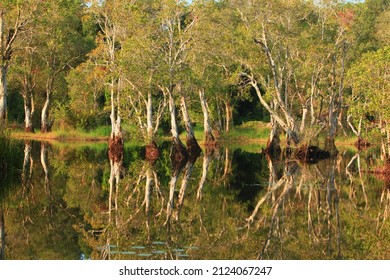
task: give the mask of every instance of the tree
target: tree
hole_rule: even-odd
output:
[[[362,123],[367,126],[372,125],[380,131],[384,138],[382,142],[382,150],[387,159],[390,155],[390,113],[388,109],[390,105],[388,94],[390,91],[389,67],[390,63],[390,47],[386,47],[377,51],[364,54],[360,60],[355,62],[349,70],[347,77],[348,81],[352,88],[352,94],[350,98],[350,111],[351,125],[360,137]]]
[[[50,110],[53,100],[53,95],[62,91],[64,97],[66,94],[66,85],[64,80],[66,71],[75,66],[82,61],[84,55],[88,50],[87,40],[83,35],[81,17],[83,13],[83,7],[79,1],[61,0],[63,1],[52,1],[44,2],[47,12],[40,22],[40,31],[37,30],[37,39],[40,42],[38,52],[41,60],[42,78],[45,82],[45,102],[42,108],[41,117],[41,131],[46,132],[50,131],[54,120],[49,117]],[[61,88],[58,86],[62,83]]]
[[[160,22],[160,29],[158,47],[160,52],[158,74],[160,78],[159,83],[160,88],[168,98],[168,105],[171,123],[172,147],[172,157],[185,158],[188,156],[184,145],[179,138],[179,134],[175,100],[175,96],[183,96],[182,90],[183,88],[183,79],[188,70],[188,52],[193,42],[193,36],[192,32],[193,28],[196,23],[196,18],[190,9],[189,11],[184,1],[165,0],[160,3],[158,18]],[[187,135],[193,142],[197,142],[190,131]],[[190,130],[191,126],[187,124],[186,128]],[[186,102],[185,95],[181,102]]]
[[[7,91],[8,87],[7,83],[8,71],[10,66],[13,53],[17,50],[19,45],[24,43],[21,38],[26,31],[30,28],[30,23],[34,20],[42,0],[35,0],[33,1],[15,1],[3,1],[0,4],[0,76],[0,124],[4,124],[6,119],[7,107]]]
[[[124,93],[123,97],[125,106],[123,106],[125,120],[134,121],[138,124],[142,137],[146,145],[147,149],[146,153],[148,157],[152,151],[158,151],[157,147],[155,143],[156,137],[166,106],[166,96],[159,87],[160,77],[158,70],[161,64],[159,56],[160,54],[159,41],[161,30],[161,23],[158,18],[159,10],[159,5],[158,1],[142,1],[137,3],[137,8],[132,10],[132,20],[126,23],[126,27],[129,31],[129,35],[121,43],[122,50],[119,65],[120,71],[124,77]]]
[[[135,0],[126,2],[111,0],[113,1],[96,2],[92,2],[91,10],[99,27],[100,31],[97,41],[97,48],[93,51],[95,57],[98,58],[98,66],[102,67],[106,72],[106,83],[110,104],[110,111],[111,131],[109,143],[110,148],[109,152],[111,156],[118,157],[123,153],[123,138],[121,126],[121,94],[123,90],[123,76],[120,72],[118,57],[120,57],[122,47],[121,44],[129,34],[126,26],[126,22],[132,15],[131,11],[136,2]]]

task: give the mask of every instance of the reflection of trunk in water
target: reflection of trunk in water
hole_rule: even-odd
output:
[[[48,195],[51,195],[50,185],[49,174],[48,155],[48,145],[50,145],[42,141],[41,146],[40,158],[42,167],[44,171],[45,176],[45,180],[44,184],[45,190]]]
[[[339,196],[338,191],[335,184],[335,167],[336,163],[334,158],[331,163],[328,167],[327,182],[327,193],[326,197],[327,205],[327,211],[328,233],[328,242],[329,256],[333,252],[332,245],[332,219],[334,214],[336,219],[337,234],[336,239],[337,237],[337,249],[338,251],[337,256],[340,257],[341,255],[340,240],[340,228],[339,205]]]
[[[167,217],[165,223],[165,225],[169,225],[169,223],[172,217],[174,205],[174,197],[177,181],[179,176],[182,171],[184,166],[186,163],[186,161],[181,161],[177,162],[173,162],[173,168],[170,182],[169,183],[169,196],[167,204],[167,208],[166,213],[167,211]]]
[[[109,229],[112,224],[112,218],[113,206],[115,211],[115,226],[118,226],[118,196],[119,192],[120,172],[122,167],[123,159],[123,153],[117,153],[113,155],[109,154],[110,167],[109,190],[108,213],[108,222],[106,230],[107,230],[107,236],[106,243],[102,251],[102,259],[110,259],[111,241],[111,233]],[[115,187],[115,193],[113,192]]]
[[[293,187],[294,179],[294,175],[299,167],[295,162],[290,162],[292,163],[287,163],[284,176],[277,182],[275,186],[271,187],[267,192],[265,196],[261,199],[256,207],[258,207],[268,198],[275,193],[277,189],[284,185],[284,187],[282,191],[272,203],[271,210],[272,208],[272,214],[270,222],[270,227],[267,236],[266,240],[260,252],[259,251],[258,259],[263,259],[263,256],[266,254],[272,238],[275,234],[275,231],[280,230],[279,222],[279,218],[277,215],[279,210],[283,204],[286,197],[289,192]],[[252,222],[254,218],[254,212],[248,220],[248,222]],[[259,210],[257,208],[256,212]]]
[[[277,163],[272,160],[270,156],[266,155],[269,171],[269,183],[267,191],[265,195],[259,200],[254,209],[252,212],[251,216],[247,218],[248,226],[249,227],[253,222],[261,206],[271,197],[271,198],[274,203],[275,199],[275,191],[279,189],[286,181],[287,179],[285,173],[277,182],[277,174],[275,166]]]
[[[207,176],[209,166],[213,152],[214,152],[213,149],[208,149],[210,148],[206,147],[206,151],[203,157],[202,172],[202,174],[199,183],[197,193],[197,201],[200,201],[202,197],[202,192]]]
[[[179,192],[178,199],[177,207],[177,211],[175,214],[177,222],[178,221],[180,220],[180,215],[181,209],[184,203],[184,199],[186,190],[189,183],[190,178],[193,170],[193,167],[195,163],[197,158],[191,158],[186,164],[186,166],[184,168],[184,173],[181,185]]]
[[[379,234],[381,233],[386,221],[388,217],[390,205],[390,189],[388,188],[384,188],[381,195],[380,204],[380,209],[384,208],[383,209],[383,213],[380,212],[378,215],[377,229]]]
[[[368,199],[366,191],[365,185],[362,174],[360,157],[360,153],[356,153],[351,159],[347,165],[345,171],[345,172],[348,177],[350,181],[350,192],[349,196],[350,200],[357,209],[359,204],[356,196],[355,182],[355,178],[353,174],[351,172],[351,167],[355,160],[357,164],[357,169],[359,176],[359,180],[365,202],[365,209],[367,210],[369,206],[368,203]]]
[[[26,188],[31,181],[33,168],[33,159],[31,153],[32,146],[30,141],[25,141],[24,158],[23,162],[22,177],[22,186]]]

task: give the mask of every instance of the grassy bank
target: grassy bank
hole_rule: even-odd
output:
[[[14,129],[10,133],[10,138],[29,140],[35,140],[52,142],[71,143],[104,142],[108,140],[111,130],[111,126],[102,126],[89,131],[75,129],[71,130],[58,130],[48,133],[43,133],[39,132],[33,133],[27,133],[21,130]],[[235,127],[228,133],[221,133],[219,136],[219,141],[221,145],[233,147],[239,147],[243,145],[253,146],[257,148],[266,144],[269,136],[270,128],[269,124],[259,121],[250,121]],[[124,126],[123,131],[125,141],[134,144],[143,144],[143,140],[135,126]],[[357,139],[355,136],[341,136],[336,139],[336,146],[353,146]],[[204,135],[202,125],[196,125],[194,129],[195,136],[201,146],[203,145]],[[158,142],[171,140],[171,135],[163,134],[160,130],[157,136]],[[182,131],[180,137],[185,144],[186,139],[186,132]],[[281,135],[282,144],[285,143],[284,135]],[[320,143],[324,142],[320,138]]]

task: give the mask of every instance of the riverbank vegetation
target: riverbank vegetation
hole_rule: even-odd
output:
[[[6,1],[0,3],[0,126],[10,128],[12,136],[16,138],[109,141],[110,155],[122,154],[125,140],[141,142],[150,150],[150,156],[158,156],[158,140],[168,138],[172,140],[173,152],[185,157],[201,153],[200,145],[213,148],[219,143],[246,141],[250,139],[266,140],[265,152],[276,157],[286,148],[291,155],[308,155],[314,146],[330,156],[337,154],[337,139],[348,143],[354,138],[359,149],[378,143],[385,158],[389,158],[390,151],[389,102],[389,65],[390,55],[388,26],[390,13],[388,0],[371,0],[356,2],[335,0],[315,1],[226,0],[222,1],[202,0],[196,1],[156,0],[140,1],[68,1]],[[22,126],[25,132],[18,131],[11,126]]]

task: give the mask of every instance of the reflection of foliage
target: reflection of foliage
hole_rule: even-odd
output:
[[[259,257],[271,259],[389,259],[390,231],[388,220],[389,194],[383,183],[364,170],[377,163],[371,155],[372,151],[360,155],[360,169],[357,160],[351,152],[340,153],[338,158],[313,165],[290,164],[286,166],[283,162],[268,164],[272,177],[266,166],[267,162],[261,154],[222,150],[211,155],[208,168],[204,169],[204,154],[195,162],[184,192],[184,200],[180,202],[182,185],[186,169],[179,174],[173,198],[172,216],[167,223],[167,208],[171,170],[169,152],[161,151],[161,157],[153,164],[142,161],[139,147],[127,147],[119,184],[113,187],[110,202],[109,187],[110,165],[107,159],[107,149],[55,147],[49,150],[50,194],[43,186],[44,174],[39,158],[39,144],[32,147],[32,156],[35,160],[30,184],[24,184],[15,191],[11,192],[4,211],[7,227],[6,257],[14,259],[75,259],[83,255],[88,258],[133,259],[255,259]],[[245,162],[256,166],[257,171],[243,168]],[[208,170],[204,185],[200,186],[203,170]],[[243,189],[252,181],[251,192]],[[256,202],[263,201],[261,205],[254,213]],[[283,182],[275,188],[273,183]],[[246,220],[253,214],[253,220]],[[347,168],[352,176],[345,172]]]

